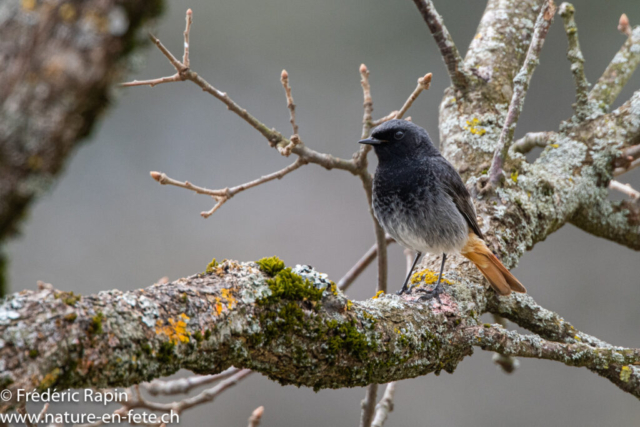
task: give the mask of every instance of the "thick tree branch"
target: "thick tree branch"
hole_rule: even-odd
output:
[[[606,189],[601,189],[597,197],[591,197],[589,204],[578,210],[575,216],[571,219],[571,223],[584,230],[596,236],[608,239],[621,244],[635,250],[640,250],[640,204],[633,201],[622,201],[614,202],[607,199],[607,193]]]
[[[565,353],[577,351],[576,340],[556,332],[559,328],[573,336],[582,336],[584,345],[607,348],[579,364],[602,372],[606,363],[611,367],[637,362],[638,350],[616,348],[571,330],[566,323],[549,315],[535,318],[543,312],[527,294],[502,299],[490,291],[466,281],[447,286],[442,305],[417,303],[418,295],[405,296],[387,295],[361,302],[349,301],[326,277],[303,265],[287,270],[272,259],[260,263],[266,274],[254,263],[226,262],[213,268],[211,273],[195,275],[170,283],[130,292],[110,291],[91,296],[79,296],[50,289],[11,295],[0,307],[0,357],[3,362],[0,378],[4,387],[11,389],[126,386],[170,374],[182,368],[209,374],[221,372],[231,365],[260,372],[282,383],[321,388],[349,387],[388,382],[444,370],[450,373],[483,337],[484,329],[477,318],[486,308],[515,321],[522,326],[539,331],[542,338],[568,345],[554,347]],[[154,404],[159,410],[176,409],[162,404]],[[447,277],[452,279],[462,272],[449,271]],[[8,402],[0,408],[5,411],[14,402]],[[233,384],[230,378],[217,385]],[[640,388],[631,392],[640,397]],[[549,353],[541,356],[556,360]]]
[[[613,103],[637,67],[640,63],[640,26],[637,26],[631,33],[625,42],[606,69],[589,94],[589,101],[593,102],[603,111],[607,111]]]
[[[351,269],[338,281],[337,285],[341,290],[345,291],[373,261],[377,257],[378,249],[377,244],[373,244],[369,249]],[[396,241],[393,238],[387,235],[386,238],[386,244],[388,245]]]
[[[515,1],[489,0],[475,36],[470,45],[464,62],[467,69],[476,70],[475,74],[480,76],[484,93],[496,102],[509,103],[512,97],[513,80],[524,60],[534,29],[534,24],[541,8],[547,0],[521,0]]]
[[[413,0],[433,36],[440,51],[448,71],[453,86],[459,89],[464,89],[468,84],[463,62],[458,50],[441,17],[436,10],[431,0]]]
[[[112,0],[88,0],[83,2],[63,3],[22,2],[18,0],[4,0],[2,4],[2,18],[0,22],[0,55],[3,65],[0,69],[0,164],[0,243],[17,232],[19,226],[33,200],[45,193],[63,169],[70,155],[82,140],[89,135],[98,119],[109,104],[109,86],[126,72],[126,58],[136,47],[139,26],[145,21],[158,15],[161,9],[159,0],[145,1],[135,0],[127,2]],[[87,16],[118,16],[121,24],[105,30],[94,20],[76,19]],[[4,281],[2,268],[0,268],[0,286]],[[61,13],[63,6],[71,15]]]

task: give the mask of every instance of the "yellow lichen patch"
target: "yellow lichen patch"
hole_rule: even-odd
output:
[[[62,371],[58,368],[54,368],[53,370],[46,374],[42,380],[39,385],[39,388],[42,390],[47,389],[54,385],[60,376],[61,372]]]
[[[580,341],[581,341],[581,338],[577,335],[575,335],[574,338],[575,340]]]
[[[168,318],[168,323],[166,326],[162,320],[158,319],[156,323],[156,334],[163,334],[169,337],[169,341],[174,345],[180,342],[185,343],[189,343],[189,332],[186,331],[187,322],[190,318],[186,314],[182,313],[179,317],[178,321],[172,318]]]
[[[559,148],[559,144],[551,144],[549,145],[553,148]]]
[[[384,294],[384,291],[381,290],[379,291],[375,294],[376,295],[372,297],[372,299],[376,299],[380,297],[380,296]]]
[[[221,290],[221,295],[223,300],[226,301],[226,302],[228,306],[226,307],[230,310],[235,306],[237,305],[237,301],[232,294],[230,290],[226,288]]]
[[[221,299],[218,297],[215,298],[216,302],[214,307],[216,312],[216,315],[220,315],[222,313],[223,309],[223,304],[221,303]]]
[[[429,269],[424,269],[424,270],[414,273],[411,278],[411,283],[414,284],[421,282],[424,282],[425,285],[428,285],[436,283],[439,275],[435,272]],[[447,279],[443,277],[441,282],[445,284],[452,285],[453,283]]]
[[[36,0],[22,0],[21,4],[23,9],[28,10],[30,11],[35,9],[37,3]]]
[[[59,15],[61,19],[67,22],[73,21],[75,18],[77,13],[75,7],[70,3],[65,3],[60,6],[59,11]]]
[[[471,120],[467,120],[466,123],[468,125],[463,128],[468,131],[475,135],[481,136],[485,134],[486,133],[486,129],[479,127],[478,128],[479,121],[476,117]]]
[[[351,300],[347,300],[346,309],[349,310],[352,308],[353,304]]]
[[[336,284],[333,282],[331,282],[331,284],[329,288],[330,292],[335,296],[338,296],[338,292]]]
[[[517,183],[519,174],[520,173],[516,170],[511,173],[511,178],[514,183]]]
[[[620,376],[620,380],[624,382],[628,382],[630,378],[631,374],[632,371],[630,366],[623,366],[621,369]]]
[[[43,165],[43,160],[41,156],[35,155],[31,155],[27,160],[27,167],[32,170],[36,171],[41,169]]]

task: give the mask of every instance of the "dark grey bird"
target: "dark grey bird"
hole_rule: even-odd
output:
[[[457,171],[439,152],[432,143],[426,130],[416,124],[403,120],[394,119],[386,122],[373,129],[370,137],[358,142],[372,146],[378,158],[378,163],[373,183],[373,209],[380,226],[400,244],[416,252],[412,267],[403,284],[400,294],[408,292],[408,283],[412,272],[423,253],[443,254],[438,282],[432,291],[420,290],[427,293],[422,299],[438,298],[443,291],[441,282],[447,254],[460,253],[475,264],[499,295],[509,295],[512,291],[526,293],[526,289],[504,266],[486,245],[476,219],[476,212],[469,193]]]

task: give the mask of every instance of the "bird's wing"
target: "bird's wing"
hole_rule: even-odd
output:
[[[445,191],[451,198],[459,211],[465,218],[469,226],[476,235],[482,239],[484,239],[483,235],[477,222],[475,208],[472,202],[470,194],[458,173],[451,164],[442,158],[447,167],[440,168],[438,177]]]

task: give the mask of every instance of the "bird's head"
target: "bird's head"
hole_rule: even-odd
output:
[[[393,119],[386,122],[371,130],[371,137],[358,141],[362,144],[367,144],[372,146],[380,162],[390,161],[396,159],[409,159],[418,156],[436,156],[440,154],[434,146],[426,130],[419,126],[409,121],[397,119]]]

